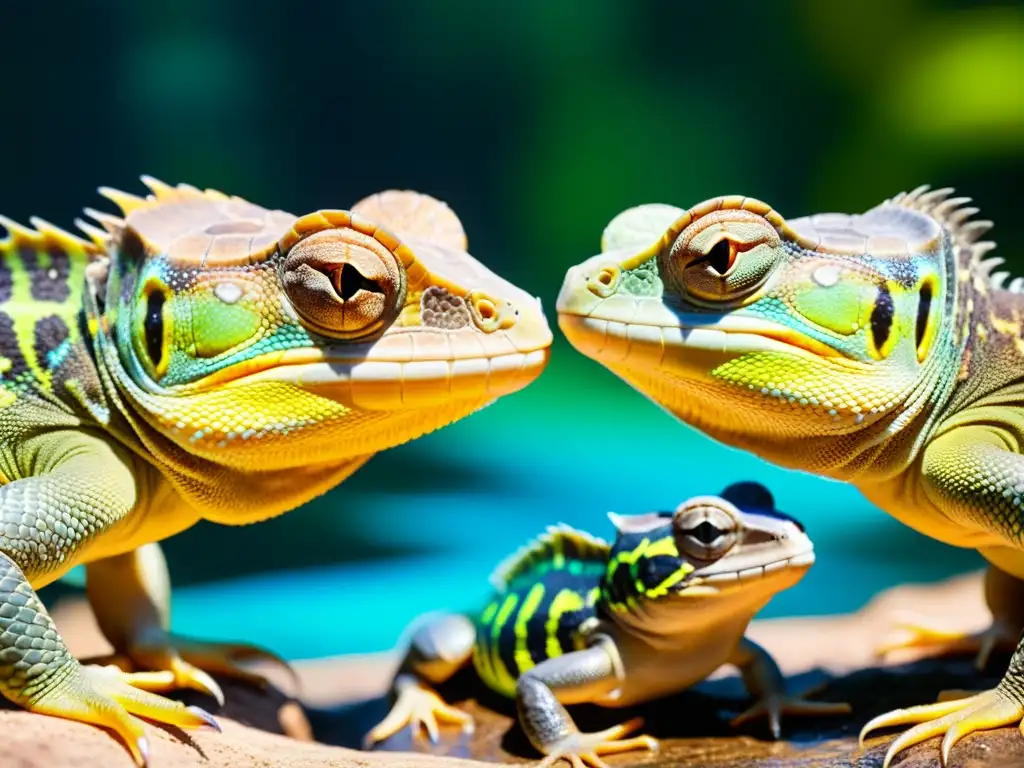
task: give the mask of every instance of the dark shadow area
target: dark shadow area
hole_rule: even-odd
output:
[[[586,705],[569,708],[583,732],[601,730],[638,715],[646,721],[642,731],[658,738],[661,748],[657,756],[635,751],[611,759],[616,764],[645,765],[706,766],[718,767],[788,765],[836,768],[879,766],[892,737],[900,731],[881,731],[871,736],[864,751],[858,750],[857,739],[861,727],[875,715],[897,708],[933,702],[942,690],[994,687],[1008,662],[1008,654],[994,655],[985,673],[978,675],[968,657],[925,660],[885,669],[867,668],[838,678],[818,670],[789,678],[787,689],[794,693],[813,689],[810,699],[825,701],[848,701],[854,709],[852,715],[815,717],[783,716],[781,741],[771,742],[764,719],[734,729],[728,721],[751,704],[737,676],[711,681],[677,695],[636,707],[618,710]],[[467,735],[452,727],[443,727],[437,746],[407,728],[375,747],[387,751],[413,751],[499,762],[527,762],[538,757],[515,721],[514,703],[482,687],[470,668],[437,689],[445,699],[475,716],[476,732]],[[386,715],[390,704],[382,697],[330,709],[306,710],[316,741],[359,749],[364,734]],[[969,766],[981,754],[998,766],[1024,765],[1024,741],[1015,727],[966,738],[956,746],[950,768]],[[900,765],[906,768],[936,765],[938,741],[934,739],[905,752]]]

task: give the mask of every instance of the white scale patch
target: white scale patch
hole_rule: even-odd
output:
[[[230,282],[221,282],[216,285],[214,289],[215,295],[222,301],[228,304],[234,304],[242,297],[243,291],[241,287],[234,283]]]
[[[839,268],[834,265],[827,265],[816,268],[812,275],[814,281],[823,287],[831,287],[837,284],[839,280],[840,274]]]

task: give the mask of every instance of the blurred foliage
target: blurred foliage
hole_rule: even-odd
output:
[[[596,251],[604,223],[625,207],[652,200],[687,205],[717,194],[740,193],[764,199],[788,217],[829,210],[859,211],[918,183],[957,187],[997,223],[993,235],[1014,273],[1023,273],[1024,230],[1017,227],[1024,140],[1024,7],[1019,3],[895,0],[694,3],[646,0],[418,0],[342,1],[188,0],[160,3],[101,0],[90,3],[5,3],[0,13],[6,40],[6,75],[0,83],[1,137],[5,162],[0,211],[21,221],[34,214],[67,226],[103,183],[139,192],[138,174],[213,187],[292,212],[344,206],[388,186],[419,189],[446,200],[465,222],[472,253],[552,306],[565,269]],[[597,365],[579,357],[559,336],[550,369],[531,389],[444,431],[379,457],[342,488],[293,515],[243,532],[200,526],[168,544],[179,583],[362,559],[397,563],[420,552],[456,552],[475,577],[516,537],[576,514],[581,524],[608,509],[669,503],[754,465],[671,421]],[[842,498],[866,513],[852,534],[811,504],[838,486],[763,468],[783,501],[821,519],[814,531],[822,557],[805,585],[841,567],[925,579],[977,563],[961,553],[899,561],[899,553],[936,546],[877,513],[855,494]],[[647,480],[607,471],[625,445],[659,473]],[[857,604],[878,584],[852,577],[848,588]],[[500,449],[468,457],[481,435]],[[840,603],[800,598],[786,610]],[[419,606],[430,594],[429,582],[410,593]],[[435,530],[432,516],[444,511],[447,529]]]

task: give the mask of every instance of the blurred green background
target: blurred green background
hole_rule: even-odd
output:
[[[22,221],[34,214],[68,227],[84,205],[105,207],[94,188],[105,184],[140,193],[139,173],[216,188],[298,214],[324,207],[343,207],[380,188],[414,188],[447,200],[466,225],[472,253],[512,281],[541,296],[552,320],[555,297],[566,267],[596,252],[604,223],[625,207],[652,200],[687,206],[720,193],[760,197],[788,217],[823,211],[859,211],[918,183],[957,187],[995,221],[1000,254],[1022,273],[1021,184],[1024,151],[1024,6],[1012,3],[893,0],[698,3],[594,0],[286,2],[183,0],[160,3],[99,0],[89,3],[5,3],[0,13],[6,53],[0,92],[4,165],[0,212]],[[605,511],[633,512],[669,507],[690,494],[716,492],[733,480],[756,477],[773,487],[779,506],[802,519],[817,542],[819,562],[799,586],[776,599],[762,615],[826,613],[854,610],[880,589],[907,580],[934,580],[981,566],[977,555],[937,544],[897,524],[846,486],[779,469],[714,443],[676,422],[597,365],[575,354],[557,331],[552,364],[533,386],[454,426],[378,457],[336,491],[282,518],[242,529],[200,525],[166,543],[176,586],[174,628],[196,636],[255,639],[293,659],[392,648],[406,622],[422,610],[470,608],[487,593],[487,573],[503,556],[551,523],[562,521],[609,536]]]

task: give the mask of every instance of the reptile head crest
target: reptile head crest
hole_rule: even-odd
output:
[[[964,198],[947,199],[950,189],[925,194],[915,189],[860,215],[826,214],[787,221],[763,202],[739,196],[714,198],[686,211],[664,205],[646,205],[624,211],[606,227],[600,254],[568,270],[558,302],[559,323],[571,343],[684,420],[718,438],[786,465],[794,443],[870,430],[881,436],[895,432],[922,412],[925,388],[949,389],[957,372],[949,369],[960,329],[955,327],[961,265],[973,258],[972,243],[984,229],[962,221],[973,209],[963,209]]]
[[[414,192],[385,192],[365,199],[348,210],[324,210],[301,217],[269,210],[237,198],[184,186],[171,187],[147,178],[153,194],[145,199],[110,190],[101,190],[120,206],[124,218],[89,212],[105,228],[84,227],[110,255],[110,265],[94,269],[92,319],[97,346],[114,383],[135,417],[191,453],[237,467],[276,469],[367,456],[434,430],[530,383],[545,367],[551,335],[538,300],[499,277],[469,255],[460,221],[445,204]]]
[[[732,484],[719,495],[692,497],[671,511],[626,516],[610,515],[618,533],[610,552],[608,570],[602,586],[603,600],[615,616],[629,614],[628,623],[644,622],[664,633],[676,616],[692,630],[694,618],[689,608],[694,601],[723,606],[722,611],[742,612],[746,606],[758,610],[772,595],[795,584],[814,562],[812,543],[798,522],[775,509],[771,493],[759,483],[747,482]]]

